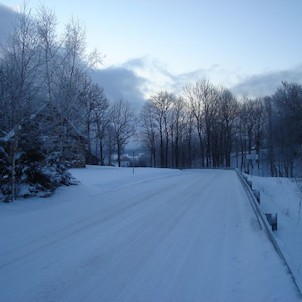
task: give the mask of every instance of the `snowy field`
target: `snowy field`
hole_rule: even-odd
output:
[[[228,301],[301,301],[284,266],[264,233],[260,230],[249,202],[234,171],[214,170],[187,170],[135,169],[135,174],[128,168],[112,168],[90,167],[86,169],[73,169],[72,174],[82,182],[77,186],[60,188],[52,198],[19,200],[10,204],[0,204],[0,301],[57,301],[130,301],[155,302]]]

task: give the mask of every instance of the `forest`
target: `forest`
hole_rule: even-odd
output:
[[[67,169],[73,167],[83,167],[87,164],[112,165],[115,154],[117,166],[123,165],[123,156],[128,143],[134,140],[143,151],[131,164],[141,166],[169,168],[223,168],[236,167],[247,173],[256,166],[264,175],[287,177],[300,177],[302,132],[302,86],[298,83],[282,82],[272,95],[256,98],[234,96],[230,89],[214,84],[209,79],[201,79],[184,87],[180,96],[168,91],[156,91],[137,109],[129,99],[108,100],[103,88],[93,80],[93,73],[105,58],[97,51],[87,52],[85,31],[82,23],[74,18],[66,26],[63,34],[58,35],[56,14],[44,6],[33,12],[26,4],[17,15],[14,29],[0,52],[0,200],[10,201],[19,196],[48,196],[59,186],[75,183]]]

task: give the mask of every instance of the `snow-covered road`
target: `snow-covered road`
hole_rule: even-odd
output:
[[[0,301],[73,301],[127,301],[131,302],[166,301],[300,301],[296,291],[286,270],[264,233],[259,229],[254,213],[234,171],[210,170],[190,170],[186,171],[151,169],[136,169],[134,176],[131,169],[91,167],[87,169],[73,169],[73,174],[81,181],[80,185],[69,188],[62,188],[50,199],[30,199],[0,206]]]

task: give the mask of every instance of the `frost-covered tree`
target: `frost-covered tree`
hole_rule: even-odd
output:
[[[66,26],[65,36],[58,37],[56,31],[56,17],[52,11],[44,7],[39,8],[38,12],[33,12],[25,3],[16,18],[15,27],[10,36],[9,40],[1,50],[0,57],[0,149],[3,159],[0,163],[0,169],[4,175],[0,185],[3,194],[10,194],[12,201],[17,195],[22,183],[31,183],[34,178],[38,183],[38,177],[30,177],[53,168],[53,175],[59,173],[66,176],[64,165],[77,161],[76,142],[76,137],[80,137],[79,141],[83,140],[88,123],[92,123],[91,117],[87,121],[87,105],[83,106],[83,100],[90,99],[92,104],[97,91],[96,85],[91,83],[89,72],[100,58],[97,52],[87,53],[85,45],[85,32],[81,23],[73,20]],[[48,115],[43,118],[43,124],[37,132],[29,131],[38,113],[49,104],[51,105],[53,116]],[[35,146],[35,149],[29,149],[28,146]],[[56,183],[53,178],[50,183]],[[64,183],[61,179],[58,183]],[[69,132],[68,128],[74,130]]]
[[[54,12],[48,8],[44,6],[40,6],[37,12],[36,17],[36,31],[39,45],[40,67],[40,78],[41,84],[43,88],[42,94],[46,95],[46,100],[53,104],[55,100],[54,99],[54,93],[57,89],[58,81],[57,72],[61,63],[64,59],[60,57],[61,47],[62,41],[58,40],[56,29],[57,27],[57,20],[56,16]]]
[[[11,194],[11,199],[14,200],[16,193],[16,158],[18,150],[20,131],[20,124],[32,114],[35,103],[35,98],[37,91],[36,81],[39,67],[38,42],[35,30],[35,23],[30,10],[25,4],[22,8],[21,13],[17,15],[15,27],[10,37],[9,43],[7,43],[7,47],[2,50],[1,62],[2,92],[1,111],[5,112],[5,117],[1,122],[0,127],[5,137],[10,137],[10,144],[6,147],[10,148],[7,152],[9,156],[10,166]]]

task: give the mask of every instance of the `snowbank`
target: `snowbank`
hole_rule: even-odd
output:
[[[302,194],[296,181],[286,178],[261,177],[253,176],[249,176],[249,180],[252,180],[253,188],[260,191],[261,201],[260,206],[264,213],[278,213],[278,230],[274,233],[279,245],[283,252],[292,269],[298,284],[302,289],[302,258],[301,254],[302,248],[302,215],[301,208]]]

